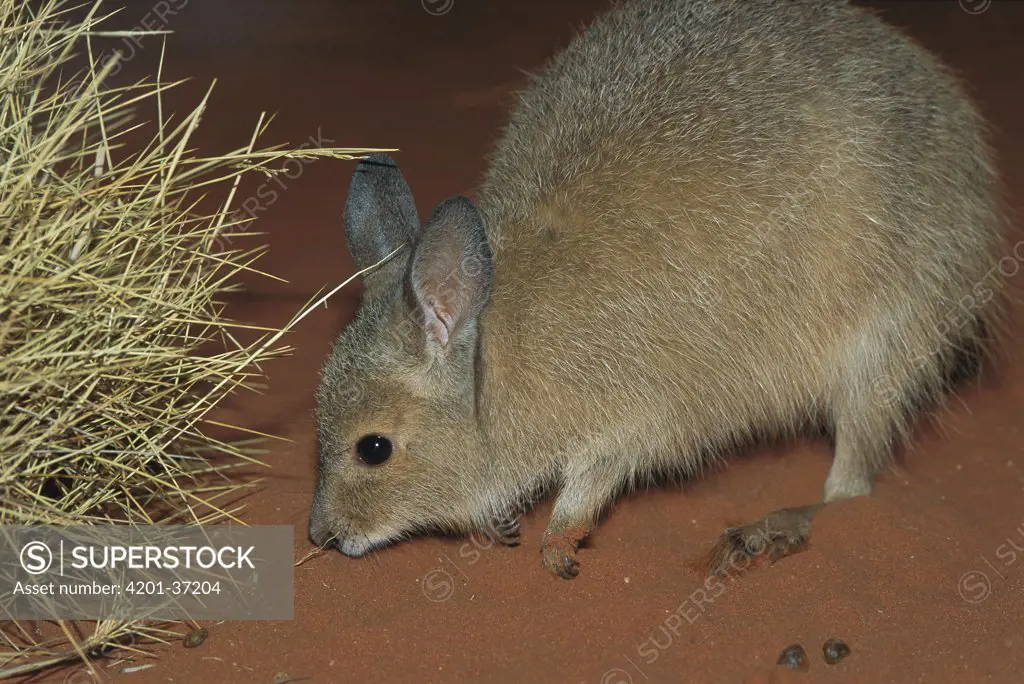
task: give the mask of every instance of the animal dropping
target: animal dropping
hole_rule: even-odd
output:
[[[830,638],[823,645],[822,651],[825,662],[831,665],[838,663],[851,653],[849,646],[843,641],[838,639]]]
[[[777,664],[785,667],[789,669],[805,672],[809,670],[810,666],[809,660],[806,652],[802,645],[798,644],[794,644],[784,649],[777,660]]]
[[[807,426],[825,425],[834,437],[834,458],[819,504],[769,512],[764,519],[728,528],[700,567],[714,573],[759,553],[782,558],[805,545],[815,512],[837,500],[866,495],[919,414],[936,406],[974,362],[998,348],[1004,297],[995,267],[1005,238],[998,183],[983,120],[956,78],[931,53],[873,14],[842,0],[635,0],[618,4],[593,22],[531,79],[497,143],[475,203],[464,196],[446,199],[421,222],[409,187],[393,158],[375,153],[356,166],[343,213],[348,249],[364,277],[364,300],[325,362],[317,395],[318,478],[309,527],[312,542],[355,556],[423,531],[467,534],[481,530],[510,545],[519,543],[518,516],[546,490],[558,493],[540,551],[545,568],[564,579],[580,573],[579,546],[615,497],[660,475],[690,477],[727,450],[761,437],[794,435]]]
[[[195,648],[201,646],[207,639],[209,634],[207,628],[198,628],[190,631],[183,640],[183,646],[186,648]]]

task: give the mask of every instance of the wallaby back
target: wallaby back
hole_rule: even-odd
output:
[[[657,466],[696,466],[679,456],[761,427],[791,426],[811,412],[849,411],[886,433],[911,393],[938,391],[947,358],[991,311],[1002,242],[995,176],[979,115],[954,78],[928,53],[872,14],[844,3],[818,1],[646,0],[618,6],[587,29],[523,92],[479,194],[495,258],[495,288],[481,325],[486,374],[482,418],[496,447],[509,459],[532,454],[554,471],[567,451],[620,452],[636,475]],[[976,305],[968,322],[957,309],[962,300]]]

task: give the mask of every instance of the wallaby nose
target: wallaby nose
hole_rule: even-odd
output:
[[[337,542],[337,535],[332,529],[332,525],[329,517],[323,514],[315,507],[311,514],[309,525],[309,538],[315,546],[328,548],[335,546]]]

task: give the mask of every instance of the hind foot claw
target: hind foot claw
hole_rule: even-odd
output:
[[[520,523],[518,518],[509,518],[493,522],[487,530],[488,536],[493,540],[505,546],[514,547],[520,545]]]

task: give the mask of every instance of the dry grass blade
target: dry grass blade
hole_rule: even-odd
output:
[[[68,20],[70,6],[61,0],[26,3],[0,0],[0,223],[0,524],[213,523],[238,519],[238,497],[253,485],[230,477],[241,466],[259,464],[249,441],[227,441],[204,434],[199,425],[229,427],[204,416],[229,394],[261,377],[261,363],[288,350],[278,344],[284,331],[267,329],[255,342],[242,344],[232,330],[260,330],[224,319],[217,301],[241,271],[260,273],[253,264],[261,252],[233,249],[230,238],[244,234],[247,222],[232,206],[243,174],[274,175],[286,159],[357,159],[372,149],[257,149],[267,121],[261,116],[248,146],[211,158],[194,156],[190,142],[206,107],[206,98],[174,126],[164,119],[162,93],[175,85],[155,81],[115,87],[104,82],[115,63],[98,63],[90,47],[94,37],[120,34],[102,30],[98,1],[79,22]],[[138,650],[141,637],[160,642],[172,632],[152,624],[99,622],[86,634],[79,624],[56,621],[41,627],[6,621],[0,629],[0,679],[106,652],[111,646]],[[128,143],[146,129],[132,118],[138,109],[156,110],[155,132],[139,147]],[[218,201],[216,211],[197,212],[201,196]],[[84,57],[88,66],[68,76],[74,55]],[[307,307],[288,324],[287,330],[312,309]]]

